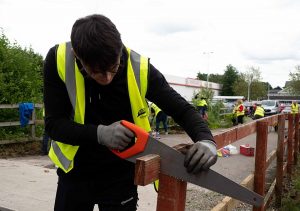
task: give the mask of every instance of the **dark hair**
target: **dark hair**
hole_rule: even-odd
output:
[[[71,37],[71,41],[72,47],[77,56],[86,64],[92,67],[96,67],[102,70],[106,70],[116,63],[122,49],[122,42],[120,34],[115,25],[107,17],[98,14],[94,14],[78,19],[74,24],[72,28]]]

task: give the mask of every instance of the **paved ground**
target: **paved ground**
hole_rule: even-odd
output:
[[[55,169],[50,169],[51,163],[47,156],[31,156],[26,157],[7,159],[0,159],[0,211],[12,210],[27,211],[47,211],[53,210],[57,179]],[[227,177],[237,182],[241,182],[248,175],[253,172],[254,164],[254,157],[248,157],[238,154],[225,158],[219,158],[217,164],[213,166],[213,169]],[[155,210],[156,204],[156,194],[153,189],[152,184],[144,187],[139,187],[139,211],[151,211]],[[179,143],[187,143],[192,142],[186,134],[178,134],[176,135],[172,135],[162,136],[161,140],[169,145],[175,145]],[[239,148],[239,145],[247,143],[255,147],[255,133],[233,144]],[[277,144],[276,141],[269,141],[268,146],[268,150],[269,152],[275,148]],[[269,140],[277,140],[277,134],[272,131],[269,135]],[[199,188],[189,184],[187,189]],[[214,131],[215,134],[223,131]]]

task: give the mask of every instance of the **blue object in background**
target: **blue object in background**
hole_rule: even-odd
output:
[[[23,127],[27,125],[29,121],[29,119],[30,119],[34,108],[34,104],[32,103],[20,103],[19,106],[19,111],[20,121],[21,127]]]

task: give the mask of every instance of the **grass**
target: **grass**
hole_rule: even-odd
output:
[[[300,158],[298,158],[298,163],[296,167],[295,166],[295,171],[293,172],[292,179],[291,181],[287,183],[286,189],[286,193],[284,193],[282,200],[282,205],[280,209],[278,210],[283,211],[287,211],[285,210],[294,211],[300,211]]]

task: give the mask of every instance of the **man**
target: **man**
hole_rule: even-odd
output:
[[[137,188],[134,184],[134,164],[120,158],[111,152],[111,149],[122,150],[132,144],[134,134],[120,123],[120,119],[132,122],[150,132],[150,125],[148,119],[148,109],[145,98],[156,104],[182,126],[187,133],[195,143],[187,152],[184,163],[188,172],[195,173],[207,169],[216,162],[217,154],[212,134],[200,116],[190,104],[168,85],[164,77],[154,66],[150,64],[149,59],[138,54],[123,45],[120,34],[114,24],[107,17],[100,15],[91,15],[77,20],[72,27],[71,38],[71,43],[63,43],[51,48],[45,60],[44,71],[44,94],[46,114],[46,129],[52,139],[49,156],[58,168],[57,173],[59,177],[54,210],[93,210],[94,205],[98,204],[100,210],[136,210],[138,198]]]
[[[153,116],[152,120],[151,121],[151,126],[155,116],[155,124],[156,122],[155,131],[156,132],[155,137],[159,139],[160,138],[159,134],[159,130],[160,122],[162,122],[164,127],[165,135],[169,134],[168,133],[167,116],[158,106],[153,103],[151,103],[150,107],[151,113]]]
[[[236,124],[233,125],[235,125],[240,124],[238,123],[243,124],[243,120],[245,112],[244,105],[243,106],[243,101],[241,100],[237,100],[236,106],[234,108],[233,112],[236,117]]]
[[[264,117],[264,114],[265,112],[263,107],[261,107],[261,104],[257,103],[255,103],[255,106],[254,119],[259,119]]]
[[[199,114],[203,117],[201,118],[207,119],[206,116],[207,104],[206,99],[205,97],[201,97],[199,100],[199,96],[196,96],[197,102],[197,110],[201,113]]]
[[[299,107],[297,102],[296,101],[292,101],[291,108],[291,113],[294,114],[299,113]]]

